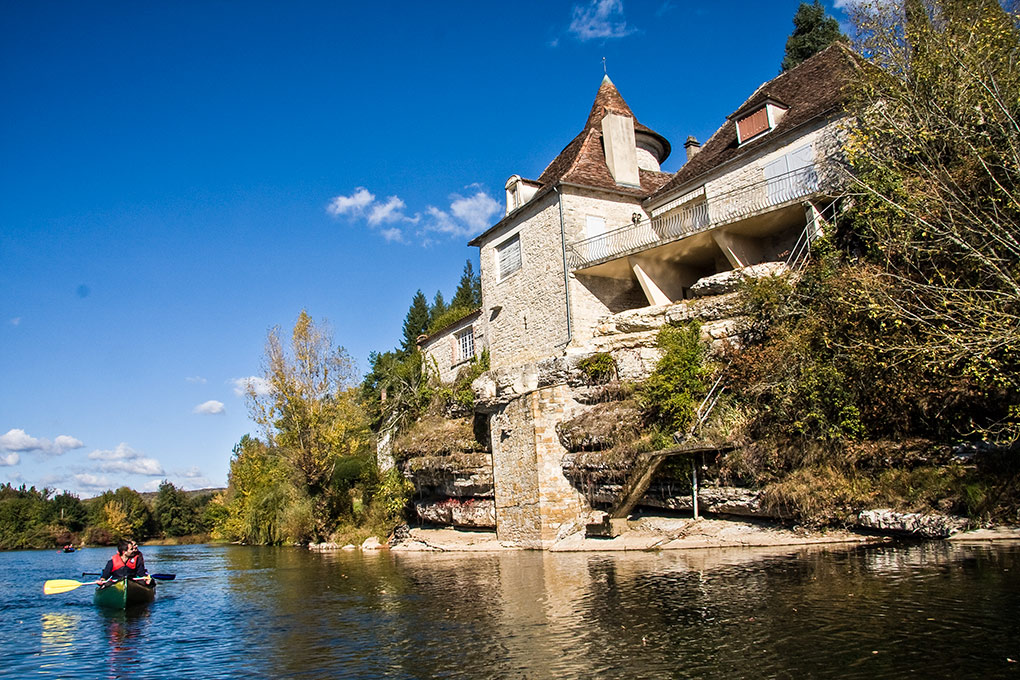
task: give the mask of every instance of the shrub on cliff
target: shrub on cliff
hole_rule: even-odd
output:
[[[637,398],[650,423],[665,436],[677,432],[686,432],[693,423],[698,406],[707,391],[711,369],[707,361],[708,347],[702,339],[700,325],[697,321],[684,325],[668,324],[662,327],[657,336],[657,343],[662,354],[654,370],[638,390]]]

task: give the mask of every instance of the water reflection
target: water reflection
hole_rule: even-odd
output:
[[[143,648],[151,612],[146,605],[123,610],[99,609],[98,623],[104,634],[107,644],[105,676],[109,678],[119,678],[137,675],[144,657]]]
[[[1018,672],[1020,625],[1014,613],[1020,609],[1020,547],[931,544],[910,545],[679,551],[615,554],[519,552],[482,554],[361,552],[313,553],[300,549],[229,546],[148,547],[146,558],[178,578],[162,585],[155,604],[123,613],[94,608],[86,588],[60,599],[42,599],[13,576],[11,565],[33,569],[32,555],[10,556],[7,572],[0,568],[4,615],[0,620],[0,673],[19,678],[73,674],[80,677],[469,678],[641,678],[999,676]]]

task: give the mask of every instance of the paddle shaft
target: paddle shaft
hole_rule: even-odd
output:
[[[176,574],[149,574],[148,576],[157,580],[173,580],[176,578]],[[101,573],[97,572],[83,572],[81,576],[101,576]]]

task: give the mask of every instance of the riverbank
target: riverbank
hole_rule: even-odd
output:
[[[552,552],[641,551],[656,550],[685,550],[715,548],[799,546],[831,544],[860,544],[893,541],[896,535],[857,532],[837,529],[818,530],[734,519],[685,518],[646,516],[629,522],[628,531],[614,538],[587,538],[582,530],[567,532],[545,548]],[[459,530],[452,528],[411,528],[404,536],[391,542],[391,550],[414,552],[483,552],[521,549],[497,539],[495,532]],[[975,541],[1020,540],[1020,527],[996,527],[962,532],[947,539],[960,542]]]
[[[630,521],[627,532],[613,538],[587,538],[583,529],[565,533],[545,548],[552,552],[624,551],[671,550],[734,547],[793,546],[801,545],[876,542],[888,539],[880,536],[868,535],[842,530],[811,530],[799,527],[790,528],[764,523],[730,519],[685,518],[648,516]],[[452,528],[412,528],[407,534],[391,544],[391,549],[399,551],[450,551],[469,552],[520,549],[498,540],[494,532],[457,530]]]

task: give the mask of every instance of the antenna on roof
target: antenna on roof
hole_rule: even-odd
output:
[[[604,56],[602,59],[604,71],[604,74],[607,75],[606,59]]]

